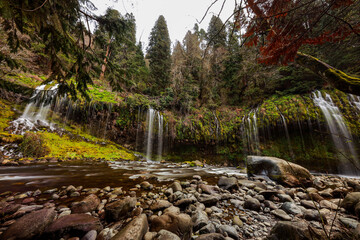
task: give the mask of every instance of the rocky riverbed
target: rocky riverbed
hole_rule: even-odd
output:
[[[282,180],[282,185],[266,176],[249,177],[238,175],[234,176],[226,175],[219,177],[216,184],[209,184],[210,180],[196,174],[185,179],[164,183],[145,179],[132,187],[124,190],[121,185],[117,187],[89,188],[73,185],[64,186],[50,189],[21,192],[4,192],[0,194],[0,239],[63,239],[106,240],[110,239],[121,240],[133,239],[162,240],[195,239],[199,240],[264,239],[356,239],[360,237],[360,226],[357,218],[360,214],[360,180],[333,176],[311,176],[311,182],[308,178],[305,185],[299,182],[291,187]]]

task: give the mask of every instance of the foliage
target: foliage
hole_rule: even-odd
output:
[[[161,15],[156,22],[150,34],[149,40],[148,51],[146,58],[149,59],[150,77],[151,78],[150,87],[153,93],[161,94],[161,90],[166,89],[170,84],[170,77],[171,55],[170,46],[171,42],[169,36],[167,25],[165,18]]]
[[[37,133],[27,132],[24,136],[22,143],[19,145],[19,149],[22,153],[24,157],[43,157],[48,154],[49,154],[49,149],[45,144],[44,140],[41,135],[35,134]]]

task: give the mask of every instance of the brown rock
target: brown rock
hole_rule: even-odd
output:
[[[51,223],[55,217],[56,213],[54,208],[49,208],[35,211],[23,216],[10,226],[0,237],[1,240],[16,239],[31,239],[42,234],[46,227],[51,224]]]
[[[147,218],[145,214],[141,214],[141,215],[137,217],[134,219],[112,238],[112,240],[142,240],[144,236],[148,230],[148,223]]]
[[[130,216],[133,209],[135,208],[136,204],[136,198],[128,197],[125,198],[114,202],[109,204],[105,207],[105,210],[106,220],[110,222],[113,221],[117,221],[126,218]]]
[[[183,240],[187,240],[191,239],[192,231],[192,224],[190,216],[186,214],[179,214],[167,213],[158,217],[154,217],[151,223],[151,228],[149,229],[153,232],[157,232],[163,229],[167,230],[177,235]]]
[[[61,217],[54,222],[53,222],[46,231],[48,235],[55,237],[59,237],[63,234],[67,233],[75,235],[80,234],[85,234],[90,231],[92,230],[101,231],[103,227],[98,219],[94,217],[87,214],[72,214]]]
[[[85,198],[80,202],[72,207],[71,209],[72,213],[82,213],[91,212],[95,210],[100,203],[100,200],[96,195],[92,194]]]

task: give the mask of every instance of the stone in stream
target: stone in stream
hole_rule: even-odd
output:
[[[141,215],[135,218],[128,224],[115,235],[111,240],[142,240],[148,230],[148,223],[147,218],[145,214],[141,214]]]
[[[224,235],[226,234],[227,235],[233,239],[238,240],[240,239],[238,234],[235,228],[231,226],[227,225],[220,225],[218,228],[218,232],[223,234]]]
[[[180,191],[181,193],[182,189],[181,184],[178,182],[176,181],[172,183],[169,187],[174,190],[172,191],[175,192]]]
[[[153,202],[150,206],[150,210],[154,211],[163,210],[163,209],[171,207],[172,205],[169,201],[165,200],[157,200]]]
[[[217,185],[221,188],[227,190],[238,189],[238,180],[234,177],[230,177],[230,178],[222,176],[219,180]]]
[[[360,216],[360,206],[359,201],[360,203],[360,192],[351,192],[353,193],[348,193],[344,199],[341,204],[341,207],[345,208],[348,211],[352,213],[355,213],[359,218]]]
[[[260,203],[258,199],[249,197],[249,198],[246,199],[244,204],[244,208],[256,211],[259,211],[260,209],[261,204]]]
[[[281,209],[290,214],[297,215],[302,215],[302,211],[301,210],[295,203],[291,202],[286,202],[282,204]]]
[[[187,240],[191,239],[192,231],[192,222],[190,216],[186,214],[179,214],[167,213],[157,217],[155,217],[152,219],[150,231],[155,232],[157,232],[163,229],[167,230],[175,234],[181,238],[183,240]]]
[[[105,213],[106,219],[108,222],[117,221],[125,218],[131,215],[132,210],[135,208],[136,204],[136,198],[128,197],[124,198],[124,199],[116,201],[105,206]]]
[[[161,229],[153,239],[154,240],[181,240],[177,235],[169,231],[162,229],[162,231]]]
[[[286,184],[290,186],[294,186],[307,185],[312,182],[313,177],[308,170],[301,166],[287,161],[279,158],[262,156],[247,156],[247,169],[248,175],[260,175],[265,172],[269,178],[280,183]]]
[[[98,218],[96,218],[87,214],[69,214],[71,215],[64,216],[60,218],[55,221],[48,227],[46,231],[46,235],[50,238],[58,237],[64,234],[85,234],[91,230],[95,230],[98,232],[102,230],[103,228]]]
[[[0,211],[0,216],[4,216],[9,215],[15,213],[19,208],[20,210],[21,205],[19,204],[7,204],[7,205],[3,207]]]
[[[272,229],[268,237],[266,238],[269,240],[299,240],[322,239],[327,239],[327,238],[322,230],[318,230],[310,226],[307,222],[302,221],[296,222],[284,221],[280,221],[276,223],[276,224]]]
[[[271,213],[275,216],[283,220],[290,221],[292,218],[284,211],[280,209],[275,209],[277,210],[272,210]]]
[[[198,201],[200,202],[207,206],[216,205],[217,202],[221,199],[221,195],[217,194],[211,194],[213,195],[205,194],[201,194],[200,196],[199,194]]]
[[[95,210],[98,206],[100,204],[100,200],[96,195],[92,194],[83,199],[83,200],[71,207],[72,214],[73,213],[82,213],[91,212]]]
[[[225,238],[222,234],[218,233],[211,233],[209,234],[205,234],[201,235],[197,238],[195,239],[200,240],[225,240]]]
[[[181,199],[175,202],[174,205],[180,207],[185,207],[191,204],[196,202],[198,200],[193,196],[189,197],[191,198],[187,198]]]
[[[32,239],[42,234],[45,229],[49,226],[55,217],[56,213],[54,208],[49,208],[35,211],[23,216],[10,226],[0,237],[1,240],[14,239]]]
[[[199,209],[197,209],[197,210],[193,212],[192,217],[191,219],[193,224],[193,228],[194,232],[198,231],[199,230],[205,226],[209,223],[209,219],[206,213],[206,212],[203,211]]]

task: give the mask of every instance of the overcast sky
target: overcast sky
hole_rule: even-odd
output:
[[[147,47],[148,40],[151,30],[159,16],[163,15],[167,23],[172,44],[174,44],[176,40],[182,41],[187,31],[193,29],[194,24],[202,19],[207,9],[214,0],[120,0],[116,1],[112,0],[91,0],[98,9],[97,14],[103,14],[109,6],[117,10],[122,14],[133,13],[136,19],[137,31],[137,40],[143,42]],[[210,10],[200,27],[207,30],[210,19],[213,14],[217,15],[221,8],[223,1],[218,1]],[[234,8],[234,1],[227,0],[220,16],[220,18],[224,21],[230,16]]]

